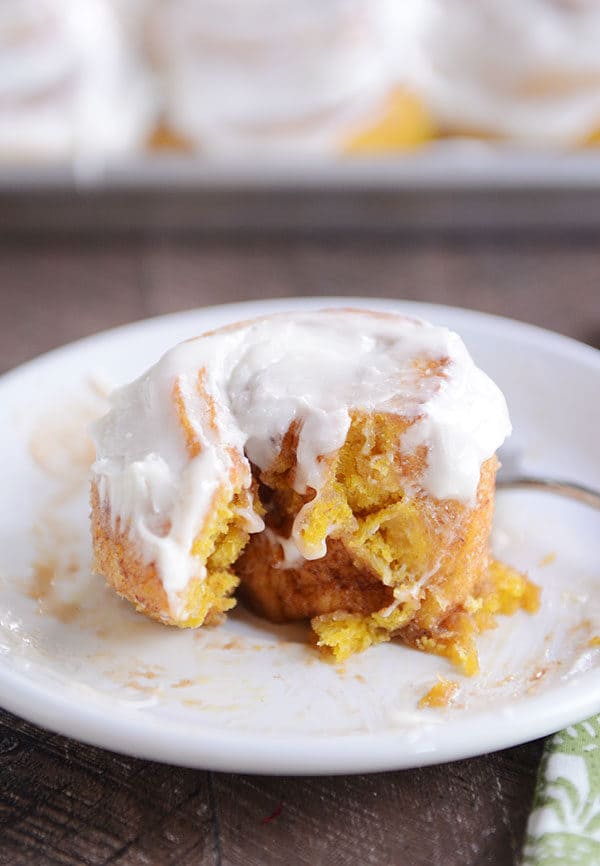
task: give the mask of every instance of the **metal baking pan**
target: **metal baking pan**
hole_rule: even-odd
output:
[[[440,142],[413,153],[381,158],[271,158],[260,161],[243,157],[217,159],[175,154],[160,154],[129,158],[103,165],[96,164],[0,166],[0,231],[4,234],[27,231],[166,231],[295,230],[454,231],[467,232],[596,228],[600,227],[600,151],[554,152],[527,151],[476,142]]]

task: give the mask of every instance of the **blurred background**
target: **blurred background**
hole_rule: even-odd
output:
[[[388,296],[458,304],[529,320],[596,344],[600,341],[599,231],[600,213],[600,4],[597,0],[257,0],[0,0],[0,366],[3,370],[53,345],[118,323],[176,309],[256,297],[316,294]]]
[[[98,172],[102,163],[123,155],[140,158],[168,153],[246,157],[251,159],[394,154],[453,139],[579,148],[600,144],[600,8],[595,0],[368,0],[9,0],[1,0],[0,15],[0,155],[8,162],[75,162],[82,177]]]

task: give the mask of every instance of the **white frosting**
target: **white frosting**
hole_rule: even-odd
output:
[[[280,545],[282,558],[274,567],[281,569],[288,569],[299,568],[307,561],[300,551],[293,536],[286,538],[270,528],[264,530],[267,537],[272,544]]]
[[[25,157],[61,158],[67,156],[100,156],[140,146],[151,128],[155,111],[155,100],[131,39],[126,38],[124,15],[135,0],[120,0],[117,13],[113,0],[0,0],[0,153],[18,159]],[[128,28],[129,36],[137,27]]]
[[[528,142],[576,143],[600,126],[600,3],[596,0],[426,0],[411,0],[403,3],[390,0],[398,20],[390,31],[396,41],[395,55],[397,74],[412,83],[440,122],[453,128],[489,132]]]
[[[280,148],[320,149],[339,142],[340,131],[380,100],[391,83],[389,59],[384,50],[388,0],[301,0],[171,0],[155,4],[151,27],[153,45],[164,80],[166,112],[169,125],[207,149],[264,147],[272,144]]]
[[[192,576],[204,574],[203,564],[189,554],[194,541],[210,511],[213,494],[221,485],[230,486],[231,451],[241,456],[246,472],[245,485],[251,485],[250,461],[261,469],[269,469],[279,452],[283,438],[292,423],[299,425],[295,489],[302,494],[310,487],[319,492],[327,473],[323,457],[335,453],[346,440],[352,409],[390,411],[415,419],[399,446],[407,452],[427,446],[427,469],[420,483],[431,496],[474,503],[483,460],[489,459],[511,431],[505,400],[497,386],[475,365],[458,335],[446,329],[398,316],[379,316],[353,311],[333,310],[272,316],[188,341],[172,349],[140,379],[112,393],[112,410],[94,426],[98,457],[93,469],[102,500],[109,505],[114,522],[119,517],[148,561],[157,565],[173,610],[177,610],[178,596]],[[198,456],[192,456],[172,395],[178,387],[192,433],[201,447]],[[416,359],[449,359],[444,373],[423,377],[413,364]],[[215,418],[198,388],[199,371],[204,371],[202,382],[216,409]],[[305,558],[316,558],[326,552],[303,549],[301,538],[293,532],[294,541]],[[262,530],[262,520],[248,516],[249,532]]]
[[[403,86],[419,94],[442,127],[501,135],[520,142],[576,144],[600,127],[600,8],[598,0],[273,0],[0,0],[0,157],[27,158],[93,157],[89,163],[114,153],[143,149],[162,103],[168,125],[202,149],[221,154],[229,149],[249,154],[337,151],[345,136],[376,119],[392,87]]]

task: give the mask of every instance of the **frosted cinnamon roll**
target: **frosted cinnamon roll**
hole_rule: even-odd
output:
[[[385,46],[388,14],[387,0],[331,0],[325,3],[320,0],[157,0],[150,18],[149,29],[154,56],[163,81],[165,106],[165,127],[191,146],[216,151],[296,150],[301,152],[378,149],[416,145],[431,135],[428,120],[422,107],[411,95],[395,87]]]
[[[474,364],[459,336],[447,330],[401,316],[354,310],[331,310],[273,316],[236,325],[187,341],[169,352],[139,380],[113,393],[111,412],[94,426],[98,457],[93,467],[92,524],[96,568],[118,592],[146,614],[163,622],[186,627],[214,621],[233,606],[236,587],[255,611],[276,622],[310,618],[318,646],[339,659],[393,637],[418,648],[447,656],[469,674],[477,669],[476,633],[494,623],[494,614],[536,608],[537,592],[523,575],[490,559],[489,540],[494,498],[495,452],[511,428],[501,391]]]
[[[409,4],[396,4],[404,9],[402,32],[417,52],[410,53],[410,70],[405,69],[406,38],[397,47],[398,61],[442,128],[450,134],[473,133],[536,144],[583,145],[600,129],[600,5],[596,0],[451,0],[414,0]]]
[[[58,159],[82,156],[101,156],[136,148],[144,143],[154,122],[155,99],[135,52],[126,38],[119,16],[127,10],[127,1],[119,3],[118,11],[112,0],[4,0],[0,5],[0,156],[17,161],[25,159]]]

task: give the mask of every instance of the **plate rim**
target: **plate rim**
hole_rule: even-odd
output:
[[[192,722],[165,724],[165,719],[143,713],[143,709],[123,708],[116,714],[94,712],[94,704],[79,707],[75,716],[70,698],[24,681],[15,671],[0,670],[0,698],[5,709],[36,725],[92,746],[135,757],[180,766],[213,771],[271,775],[339,775],[400,770],[442,764],[474,757],[536,740],[600,712],[600,671],[588,671],[577,679],[579,697],[564,709],[553,691],[526,698],[536,720],[544,713],[544,725],[532,723],[525,713],[513,719],[510,710],[499,711],[507,725],[498,726],[498,710],[475,713],[462,723],[460,737],[444,735],[445,721],[458,710],[426,711],[425,722],[433,722],[441,734],[434,746],[426,745],[414,750],[397,749],[398,743],[406,742],[401,724],[395,732],[321,735],[275,734],[260,735],[236,730],[197,729]],[[42,695],[46,702],[34,712],[30,709]],[[494,719],[494,734],[490,735],[487,724]],[[21,687],[6,698],[11,685]]]

